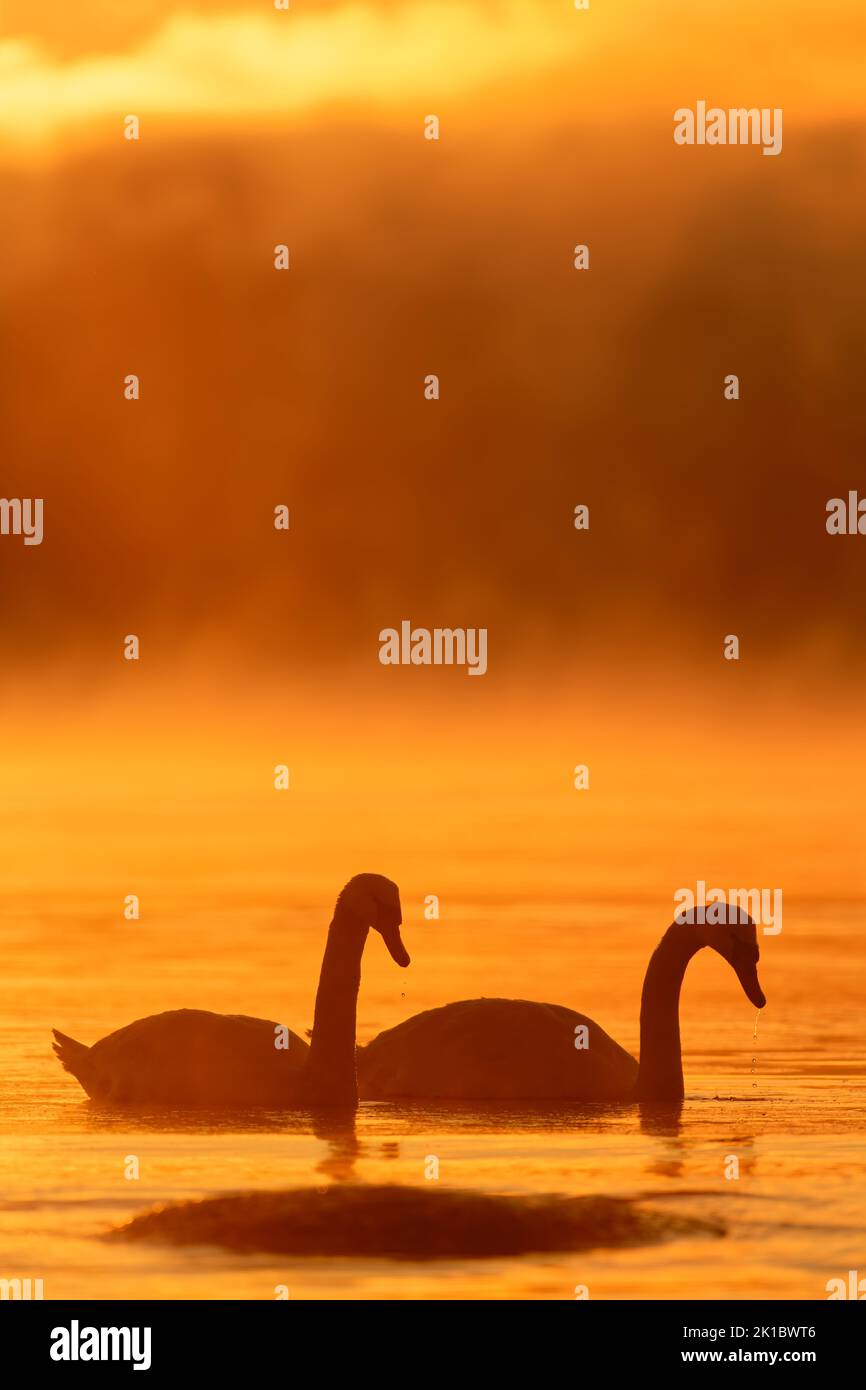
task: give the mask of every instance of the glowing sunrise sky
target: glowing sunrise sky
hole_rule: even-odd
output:
[[[259,3],[113,5],[104,0],[71,8],[7,0],[0,49],[0,131],[6,139],[57,138],[75,126],[136,107],[148,112],[224,119],[265,118],[335,102],[382,107],[433,99],[441,103],[463,93],[516,82],[544,77],[549,99],[566,92],[572,110],[616,121],[662,97],[678,79],[687,98],[696,86],[711,100],[751,104],[758,88],[773,87],[774,101],[821,120],[863,110],[863,85],[857,43],[863,39],[866,17],[856,0],[833,0],[817,9],[807,0],[757,7],[745,0],[716,4],[638,0],[576,12],[567,0],[503,0],[499,3],[310,3],[294,0],[288,14]]]

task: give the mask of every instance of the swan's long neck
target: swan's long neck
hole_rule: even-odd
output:
[[[356,1106],[358,1097],[355,1049],[357,1000],[360,984],[361,960],[369,928],[357,920],[338,903],[329,931],[317,992],[310,1053],[304,1079],[305,1095],[311,1104]]]
[[[643,985],[640,1019],[640,1051],[639,1072],[634,1095],[637,1100],[681,1100],[684,1092],[679,1024],[679,999],[682,982],[689,960],[702,946],[692,926],[674,923],[667,931],[650,959]]]

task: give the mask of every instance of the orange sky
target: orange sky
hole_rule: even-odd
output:
[[[0,545],[3,659],[23,679],[73,665],[85,691],[113,680],[120,636],[136,631],[171,700],[172,672],[207,661],[247,674],[252,687],[275,672],[316,687],[341,670],[378,693],[377,632],[400,621],[490,628],[490,679],[539,687],[552,672],[610,669],[637,683],[665,683],[675,671],[715,685],[723,634],[741,634],[747,690],[861,689],[864,546],[824,532],[825,501],[862,485],[863,175],[862,12],[857,4],[765,6],[597,5],[585,15],[564,4],[300,4],[284,16],[258,4],[42,7],[7,2],[0,54],[0,189],[7,212],[0,269],[11,358],[3,381],[4,495],[45,497],[46,542],[29,550],[7,536]],[[671,141],[672,110],[697,98],[786,106],[784,155],[764,161],[754,149],[680,150]],[[273,245],[290,242],[293,270],[281,277],[270,268]],[[438,146],[421,140],[421,119],[435,109],[444,123]],[[570,250],[579,239],[593,248],[590,274],[573,271]],[[269,520],[278,501],[291,506],[292,532],[275,534]],[[591,532],[577,536],[570,520],[576,502],[591,506]],[[120,139],[126,111],[142,114],[141,142]],[[430,370],[441,374],[442,400],[424,402],[421,383]],[[743,399],[723,402],[721,380],[736,369]],[[142,400],[122,400],[122,378],[141,374]]]
[[[736,100],[752,100],[742,86],[772,84],[777,99],[822,119],[862,109],[861,54],[866,22],[858,0],[827,0],[817,21],[811,0],[776,0],[757,8],[746,0],[697,7],[686,0],[637,0],[576,13],[569,0],[538,5],[526,0],[379,0],[378,4],[353,0],[293,0],[288,14],[241,0],[152,0],[149,4],[116,6],[108,0],[84,0],[72,10],[56,3],[35,7],[26,0],[5,0],[2,56],[5,94],[0,116],[16,115],[19,126],[57,130],[67,122],[110,113],[134,94],[151,110],[246,115],[299,110],[329,100],[371,101],[378,105],[414,100],[426,84],[441,97],[484,88],[489,83],[544,77],[547,100],[551,73],[568,85],[575,109],[614,95],[617,111],[633,111],[678,78],[736,88]]]

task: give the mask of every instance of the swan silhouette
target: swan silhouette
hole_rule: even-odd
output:
[[[732,966],[748,999],[759,1009],[766,1003],[757,976],[758,947],[754,921],[742,910],[715,903],[705,909],[681,913],[666,932],[649,961],[640,1002],[640,1064],[591,1019],[563,1006],[519,1000],[481,999],[458,1002],[424,1012],[382,1033],[358,1053],[359,1085],[362,1099],[435,1098],[494,1100],[671,1101],[684,1098],[678,1010],[682,980],[691,957],[706,945],[716,951]]]
[[[405,968],[410,962],[399,932],[402,916],[398,887],[380,874],[359,874],[350,880],[337,899],[321,967],[310,1045],[288,1029],[288,1047],[276,1046],[282,1025],[255,1018],[183,1008],[144,1018],[112,1033],[89,1047],[54,1029],[54,1049],[64,1067],[74,1075],[91,1098],[102,1102],[191,1107],[355,1106],[358,1098],[355,1056],[356,1010],[362,955],[370,926],[381,934],[394,961]]]

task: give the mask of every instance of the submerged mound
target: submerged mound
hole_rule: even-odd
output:
[[[111,1238],[154,1241],[182,1245],[213,1245],[244,1253],[347,1256],[360,1255],[395,1259],[477,1258],[648,1244],[684,1234],[724,1235],[724,1228],[718,1223],[643,1209],[627,1199],[606,1197],[500,1196],[465,1190],[437,1190],[405,1186],[349,1184],[329,1187],[247,1193],[174,1204],[143,1214],[109,1234]]]

